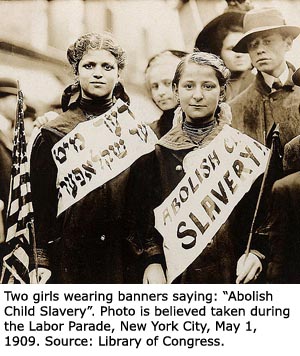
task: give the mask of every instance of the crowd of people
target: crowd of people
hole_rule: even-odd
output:
[[[40,117],[35,124],[41,127],[34,140],[30,154],[30,172],[35,231],[35,264],[29,265],[30,283],[300,283],[300,240],[298,229],[300,222],[297,206],[300,196],[299,159],[300,153],[300,73],[286,59],[286,54],[292,47],[293,41],[300,33],[300,27],[287,25],[280,11],[274,8],[253,8],[249,1],[228,1],[228,9],[205,26],[195,40],[195,50],[191,53],[172,49],[163,51],[150,59],[145,70],[145,81],[150,97],[163,114],[149,126],[131,110],[130,99],[120,78],[126,63],[126,53],[110,34],[87,33],[78,38],[67,50],[67,57],[74,73],[74,82],[62,94],[61,113]],[[0,114],[6,117],[0,131],[0,199],[2,203],[2,224],[0,228],[0,243],[5,244],[5,213],[8,203],[13,121],[7,112],[14,112],[8,105],[15,100],[17,89],[13,82],[3,78],[0,82]],[[266,176],[273,168],[274,172],[266,187]],[[280,164],[270,167],[274,160]],[[274,150],[274,136],[278,143]]]

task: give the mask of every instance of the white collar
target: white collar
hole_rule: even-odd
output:
[[[261,72],[264,78],[265,83],[271,88],[275,80],[278,79],[281,81],[282,85],[284,85],[288,79],[289,75],[289,69],[287,65],[288,64],[285,64],[285,68],[282,74],[277,78],[273,76],[263,72]]]

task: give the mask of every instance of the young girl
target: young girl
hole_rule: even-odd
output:
[[[156,134],[159,139],[172,128],[174,119],[174,112],[178,105],[178,103],[174,95],[172,88],[172,81],[177,66],[181,58],[187,54],[186,52],[175,50],[166,50],[156,55],[149,60],[146,70],[146,84],[152,99],[155,104],[162,112],[162,114],[159,119],[153,122],[150,126]]]
[[[230,124],[231,115],[227,104],[222,103],[225,99],[225,89],[230,73],[220,58],[212,54],[201,52],[196,52],[185,57],[178,65],[173,81],[173,88],[183,113],[184,121],[159,140],[155,151],[156,159],[153,171],[152,208],[157,207],[166,199],[186,174],[184,164],[188,153],[204,148],[214,140],[222,131],[225,125]],[[251,218],[246,213],[253,211],[247,200],[242,199],[216,234],[196,259],[175,279],[174,283],[245,283],[256,278],[260,272],[262,267],[260,260],[263,256],[256,250],[252,250],[247,256],[243,255],[240,259],[238,266],[236,280],[236,268],[238,259],[246,249],[246,241],[241,237],[247,237]],[[153,228],[148,227],[145,235],[144,248],[148,263],[144,276],[144,283],[165,283],[163,245],[162,236]],[[148,219],[148,223],[154,225],[153,215]],[[178,205],[173,206],[175,213]],[[181,259],[180,254],[177,261]]]
[[[126,240],[125,221],[126,210],[125,205],[125,194],[131,162],[125,161],[130,153],[130,145],[126,146],[125,133],[137,144],[136,153],[144,148],[143,135],[147,136],[148,143],[152,134],[147,132],[146,126],[136,125],[126,103],[128,98],[118,80],[125,65],[125,52],[110,35],[89,33],[80,37],[67,51],[68,59],[73,68],[76,82],[63,96],[63,113],[43,127],[34,144],[31,157],[31,171],[33,206],[35,214],[35,226],[39,271],[37,283],[45,283],[52,274],[51,282],[62,283],[117,283],[136,282],[135,277],[131,278],[132,265],[133,261],[132,250],[133,241]],[[121,104],[116,103],[117,98],[123,99]],[[125,116],[125,127],[121,125]],[[34,270],[31,277],[35,277]]]

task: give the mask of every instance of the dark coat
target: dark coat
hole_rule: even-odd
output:
[[[271,216],[269,237],[270,241],[270,259],[267,271],[267,281],[270,283],[300,283],[300,221],[299,207],[300,205],[300,172],[296,172],[281,179],[275,182],[272,193]]]
[[[294,85],[291,78],[294,68],[288,64],[290,72],[289,78],[282,88],[276,91],[272,92],[265,82],[261,73],[258,71],[255,82],[230,102],[233,117],[232,126],[262,143],[270,147],[272,130],[275,128],[276,124],[280,124],[280,137],[282,146],[296,136],[300,134],[300,88]]]
[[[200,255],[173,283],[235,283],[236,275],[236,265],[239,258],[244,252],[247,244],[248,233],[257,196],[254,191],[250,191],[240,202],[233,211],[228,219]],[[147,155],[148,162],[143,164],[149,168],[145,170],[147,176],[139,181],[151,186],[150,204],[146,202],[148,197],[143,194],[143,202],[145,207],[150,208],[154,208],[161,204],[183,178],[184,174],[182,167],[183,159],[187,153],[196,148],[198,148],[183,131],[180,124],[163,137],[156,146],[155,155]],[[150,218],[146,219],[148,224],[152,224],[152,228],[148,226],[144,233],[143,242],[145,258],[148,260],[148,264],[156,262],[163,263],[162,237],[154,228],[154,214],[152,213]],[[220,131],[223,125],[219,124],[203,141],[203,146],[209,143]],[[253,249],[256,243],[254,241]],[[142,159],[145,161],[146,157]]]
[[[155,121],[150,124],[151,129],[154,131],[158,139],[159,139],[167,133],[173,126],[174,114],[175,108],[173,109],[167,110],[163,112],[159,119]]]
[[[35,141],[31,157],[31,171],[33,206],[35,214],[35,225],[37,244],[41,266],[47,266],[47,258],[42,258],[49,256],[49,264],[53,274],[52,281],[58,283],[130,283],[141,282],[141,276],[137,277],[131,245],[125,238],[126,234],[125,213],[125,194],[130,168],[126,170],[105,184],[91,192],[56,218],[57,204],[57,196],[56,181],[57,169],[50,150],[60,139],[74,128],[77,124],[86,120],[81,108],[73,108],[62,114],[42,128],[41,133]]]
[[[292,173],[296,173],[294,172],[300,171],[300,136],[297,136],[294,138],[286,144],[284,148],[283,163],[283,168],[286,175]]]
[[[231,77],[226,87],[226,101],[228,102],[232,100],[247,88],[249,87],[249,85],[253,83],[255,79],[255,75],[249,70],[243,72],[239,77],[235,78],[236,77]]]

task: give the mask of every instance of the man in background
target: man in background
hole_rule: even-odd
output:
[[[280,137],[282,146],[300,133],[300,114],[299,110],[300,96],[300,88],[295,86],[291,78],[295,68],[285,60],[286,53],[292,48],[293,41],[300,33],[300,27],[286,25],[285,21],[281,13],[275,8],[253,9],[245,14],[243,26],[244,35],[232,50],[238,52],[249,53],[253,66],[258,70],[254,83],[236,97],[229,103],[232,109],[233,118],[232,126],[236,128],[262,143],[270,147],[273,131],[279,123]]]

